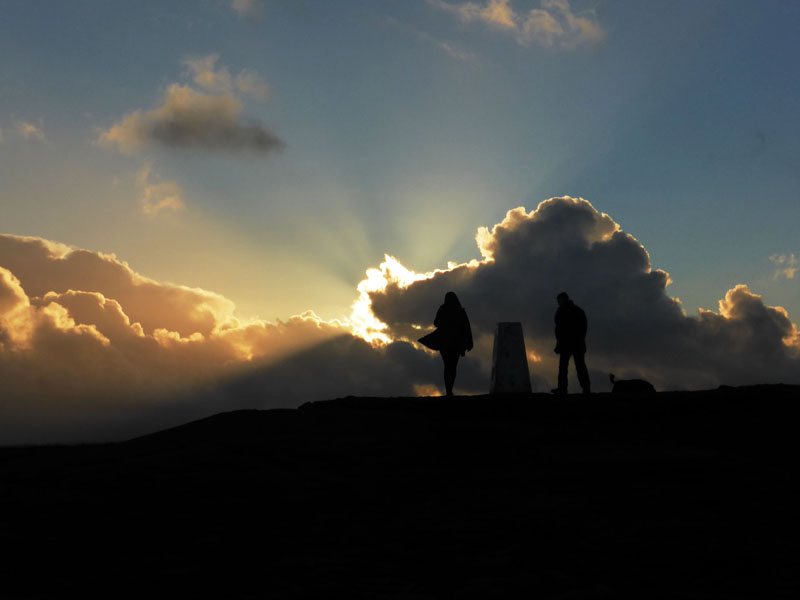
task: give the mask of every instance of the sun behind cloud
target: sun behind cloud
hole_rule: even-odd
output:
[[[700,310],[695,317],[686,316],[679,302],[665,293],[671,279],[663,270],[653,269],[645,248],[610,217],[580,198],[561,197],[543,201],[536,209],[512,208],[500,223],[480,229],[476,239],[482,258],[419,274],[388,254],[357,286],[350,316],[326,321],[307,309],[284,321],[242,320],[232,300],[207,290],[156,281],[138,273],[115,256],[76,248],[39,238],[0,234],[0,377],[4,383],[4,419],[0,426],[0,439],[72,439],[92,422],[93,431],[104,432],[112,421],[146,413],[151,416],[139,425],[201,415],[237,407],[294,406],[305,401],[350,394],[389,395],[435,393],[441,378],[439,357],[416,344],[416,339],[431,328],[434,313],[448,291],[456,291],[469,314],[476,346],[460,367],[462,392],[485,392],[491,368],[492,335],[497,321],[521,321],[535,390],[549,389],[556,366],[552,349],[555,294],[565,290],[583,306],[589,318],[587,363],[594,377],[603,382],[608,372],[646,378],[662,390],[769,382],[797,383],[800,370],[800,333],[784,308],[769,306],[745,285],[735,285],[721,300],[717,311]]]

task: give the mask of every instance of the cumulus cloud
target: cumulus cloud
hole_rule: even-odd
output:
[[[200,91],[188,85],[173,83],[166,90],[161,105],[150,111],[137,110],[128,114],[107,130],[101,131],[96,141],[100,145],[112,147],[129,154],[135,153],[148,144],[154,143],[173,148],[219,151],[244,151],[265,154],[282,150],[286,144],[259,121],[243,119],[244,104],[237,94],[245,94],[264,100],[268,97],[269,90],[265,82],[254,72],[242,71],[234,78],[225,67],[216,68],[217,55],[184,60],[196,84],[205,91]]]
[[[150,216],[156,216],[163,213],[172,212],[178,212],[184,209],[185,205],[182,199],[183,191],[179,184],[173,181],[151,181],[152,167],[148,164],[140,169],[136,177],[136,186],[140,196],[139,200],[144,213]]]
[[[170,397],[196,389],[255,364],[265,365],[348,332],[340,323],[323,321],[310,312],[275,323],[262,321],[242,322],[233,316],[234,305],[224,297],[201,290],[157,282],[140,276],[114,257],[68,247],[39,239],[1,235],[0,240],[0,366],[4,400],[0,422],[0,442],[75,438],[94,424],[109,437],[108,423],[136,413],[154,413],[171,406]]]
[[[488,390],[494,329],[498,321],[522,321],[534,390],[550,390],[557,371],[553,329],[556,294],[566,290],[589,316],[588,362],[597,392],[609,389],[607,375],[648,378],[659,389],[686,389],[771,382],[800,383],[800,333],[783,308],[770,306],[743,284],[729,290],[716,308],[687,316],[678,301],[668,295],[669,274],[652,268],[647,250],[610,217],[582,199],[564,197],[545,200],[534,210],[512,209],[498,225],[479,229],[476,238],[480,258],[425,273],[416,273],[389,256],[360,282],[350,318],[328,322],[308,311],[284,321],[241,321],[231,300],[206,290],[155,281],[136,272],[115,256],[75,248],[39,238],[0,234],[0,379],[3,383],[3,401],[0,405],[0,443],[120,439],[226,410],[296,406],[307,401],[353,394],[387,396],[428,394],[442,389],[441,359],[414,342],[428,330],[446,291],[456,291],[471,318],[475,348],[459,365],[458,392],[479,393]]]
[[[776,269],[775,273],[776,277],[783,277],[787,279],[793,279],[800,268],[798,265],[798,260],[794,253],[786,255],[773,255],[768,258],[774,264]]]
[[[253,21],[259,20],[263,14],[263,4],[258,0],[230,0],[231,8],[242,18]]]
[[[42,127],[26,121],[18,121],[15,126],[17,134],[26,140],[35,140],[40,142],[45,140],[45,136]]]
[[[427,0],[429,4],[456,17],[463,23],[481,22],[492,28],[512,35],[522,45],[536,44],[548,48],[573,48],[581,45],[601,42],[605,36],[603,29],[595,22],[591,12],[580,14],[573,12],[568,0],[542,0],[539,8],[531,9],[528,13],[518,12],[514,9],[510,0],[489,0],[485,3],[469,2],[456,3],[443,0]]]
[[[659,389],[680,389],[771,382],[800,382],[800,345],[797,329],[783,308],[769,306],[742,284],[729,290],[716,311],[702,310],[694,317],[686,316],[679,302],[666,293],[670,280],[668,273],[652,268],[648,253],[636,239],[623,231],[615,221],[583,200],[566,197],[547,200],[531,213],[520,207],[509,212],[503,221],[491,228],[480,228],[476,238],[482,259],[426,274],[415,274],[388,262],[376,270],[364,303],[370,307],[372,333],[392,340],[417,338],[448,290],[456,291],[469,313],[478,350],[487,370],[495,324],[499,321],[522,321],[535,383],[540,391],[551,388],[557,367],[554,349],[553,319],[556,294],[565,290],[586,312],[590,320],[587,361],[600,390],[606,385],[609,371],[620,377],[637,376],[651,380]]]
[[[140,275],[114,256],[73,248],[44,239],[1,234],[0,239],[0,379],[3,383],[3,402],[0,408],[0,444],[63,441],[82,441],[126,437],[221,411],[244,407],[298,406],[301,402],[349,394],[413,394],[416,386],[431,385],[440,378],[438,358],[402,341],[376,347],[353,335],[349,323],[323,320],[309,310],[284,321],[242,321],[235,316],[235,304],[222,296],[200,289],[159,282]]]
[[[49,292],[63,293],[73,290],[97,292],[120,303],[133,322],[139,322],[148,335],[159,329],[174,331],[185,337],[198,333],[208,337],[216,328],[235,323],[233,303],[221,295],[195,288],[161,283],[138,274],[114,255],[71,248],[62,244],[40,238],[0,234],[0,264],[14,274],[29,297],[42,297]]]

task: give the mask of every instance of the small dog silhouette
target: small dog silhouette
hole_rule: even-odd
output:
[[[619,394],[655,394],[656,391],[653,385],[649,382],[641,379],[615,380],[614,374],[610,374],[610,381],[612,384],[612,393]]]

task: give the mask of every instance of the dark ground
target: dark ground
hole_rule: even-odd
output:
[[[133,597],[467,599],[530,597],[546,599],[796,598],[800,589],[796,452],[800,386],[758,386],[705,392],[662,393],[651,398],[622,398],[604,394],[559,400],[552,396],[370,399],[352,398],[309,404],[297,410],[241,411],[220,415],[125,443],[90,446],[0,449],[0,537],[6,558],[0,562],[0,598]]]

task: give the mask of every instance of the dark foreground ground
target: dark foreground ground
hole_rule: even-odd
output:
[[[796,453],[800,386],[760,386],[704,392],[658,394],[655,398],[619,398],[604,394],[560,400],[550,396],[374,399],[352,398],[309,404],[297,410],[241,411],[221,415],[125,443],[93,446],[0,449],[0,538],[6,558],[0,561],[0,598],[298,598],[471,599],[523,597],[549,599],[796,598],[800,579]]]

